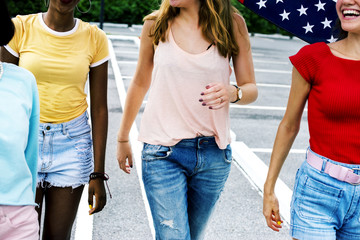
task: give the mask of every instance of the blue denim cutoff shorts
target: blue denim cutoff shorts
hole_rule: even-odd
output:
[[[143,180],[153,219],[156,233],[156,240],[165,239],[198,240],[203,239],[205,230],[207,223],[223,189],[230,171],[232,158],[230,145],[225,149],[219,149],[215,141],[214,137],[198,137],[200,138],[188,139],[183,140],[174,146],[153,145],[145,143],[142,152],[142,162]]]
[[[290,233],[293,238],[303,240],[360,240],[360,185],[352,185],[334,178],[323,172],[325,164],[323,164],[322,171],[316,170],[305,161],[297,172],[292,201],[291,206],[291,220]],[[325,161],[324,162],[328,161],[348,168],[355,169],[353,173],[360,174],[360,165],[347,164],[336,162],[314,153]]]
[[[63,187],[70,187],[75,188],[88,183],[90,174],[93,170],[93,161],[92,146],[91,129],[88,120],[87,111],[80,116],[68,122],[59,124],[41,123],[39,130],[39,146],[38,169],[38,182],[42,187],[44,182],[50,183],[48,186]]]

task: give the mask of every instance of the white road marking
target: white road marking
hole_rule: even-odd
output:
[[[263,197],[263,186],[265,182],[268,170],[268,166],[259,158],[242,142],[235,142],[231,144],[233,151],[233,156],[237,166],[245,175],[248,179],[256,188],[259,194]],[[290,203],[292,195],[292,192],[288,186],[278,177],[275,188],[275,193],[278,198],[281,215],[283,220],[286,224],[290,224]]]
[[[133,160],[135,164],[140,184],[141,191],[148,219],[149,226],[152,234],[153,238],[155,238],[155,231],[153,226],[153,222],[149,205],[144,188],[142,180],[141,154],[142,147],[142,143],[138,141],[138,132],[137,127],[135,121],[130,131],[130,140],[132,148],[133,154]],[[110,50],[111,62],[114,74],[120,100],[121,104],[124,108],[126,99],[126,91],[121,74],[119,67],[117,63],[115,54],[112,45],[112,43],[109,39],[109,46]],[[134,42],[138,45],[138,42],[133,38]]]
[[[76,222],[75,235],[74,239],[77,240],[92,240],[93,224],[93,215],[89,215],[88,213],[89,209],[88,200],[87,202],[88,196],[88,185],[85,185],[80,202],[77,215]]]
[[[77,240],[92,240],[93,224],[93,215],[88,215],[89,208],[87,198],[88,200],[88,186],[86,185],[83,192],[80,202],[76,220],[75,234],[74,239]],[[140,183],[141,190],[144,202],[150,228],[153,237],[154,239],[155,233],[153,226],[151,214],[149,206],[144,189],[142,181],[141,164],[141,156],[142,143],[137,141],[137,136],[138,134],[135,122],[130,132],[130,137],[131,143],[133,150],[133,155]],[[111,41],[109,40],[109,49],[111,60],[111,62],[119,95],[121,105],[124,106],[126,97],[126,91],[122,79],[121,73],[119,69],[113,47]],[[139,46],[139,39],[136,37],[109,36],[109,39],[114,39],[130,40],[134,41],[137,46]],[[87,99],[89,103],[89,93]]]
[[[250,148],[250,149],[252,152],[267,153],[272,153],[272,148]],[[306,153],[306,149],[291,149],[289,153],[298,154],[304,154]]]
[[[137,63],[137,61],[117,61],[117,63],[121,65],[126,65],[124,64],[129,65],[136,65]]]
[[[248,105],[244,105],[232,104],[231,103],[230,108],[240,109],[244,109],[261,110],[267,110],[274,111],[272,110],[281,111],[285,111],[286,109],[286,107],[282,107],[268,106],[260,106]]]
[[[291,71],[279,70],[267,69],[263,69],[255,68],[255,70],[254,68],[255,72],[270,73],[286,74],[290,74],[293,72]]]
[[[267,60],[253,59],[253,62],[257,63],[261,63],[276,64],[283,65],[287,65],[291,64],[289,62],[281,61],[275,61]]]
[[[115,50],[116,55],[117,54],[122,54],[133,55],[137,55],[140,53],[137,51],[127,51],[119,50]]]
[[[290,85],[280,84],[276,84],[260,83],[255,84],[259,87],[266,87],[281,88],[289,88],[292,86]]]

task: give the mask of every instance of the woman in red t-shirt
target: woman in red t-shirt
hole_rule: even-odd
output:
[[[282,166],[287,156],[300,127],[300,122],[306,101],[308,101],[308,119],[310,138],[310,146],[307,152],[306,159],[298,171],[296,177],[293,196],[291,203],[291,220],[290,233],[294,239],[360,239],[360,157],[360,99],[359,95],[360,81],[360,0],[337,0],[336,8],[341,25],[341,33],[338,41],[330,44],[317,43],[303,47],[298,53],[290,58],[293,65],[292,83],[286,112],[279,126],[272,153],[268,175],[264,187],[264,193],[263,212],[269,227],[278,232],[282,221],[280,217],[278,200],[274,192],[275,184]]]

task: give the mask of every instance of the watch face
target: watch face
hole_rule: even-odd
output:
[[[242,97],[242,91],[239,87],[238,89],[238,95],[239,101]]]

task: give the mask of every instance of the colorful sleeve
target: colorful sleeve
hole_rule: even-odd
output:
[[[15,26],[15,33],[11,41],[5,46],[4,46],[7,50],[9,52],[14,56],[18,58],[19,58],[20,49],[21,41],[24,33],[23,20],[22,22],[21,16],[18,16],[12,19],[12,20]]]
[[[290,57],[289,58],[292,64],[306,81],[312,84],[315,79],[315,76],[319,68],[320,62],[319,56],[320,56],[318,53],[322,46],[319,44],[324,44],[322,43],[318,43],[314,44],[308,45],[300,49],[298,53]]]
[[[94,30],[95,32],[96,54],[95,52],[95,54],[90,65],[90,67],[96,67],[100,65],[109,60],[110,56],[109,57],[108,40],[106,34],[100,29],[95,26]]]
[[[39,99],[37,87],[35,78],[32,76],[33,79],[31,79],[32,85],[32,106],[31,113],[29,121],[29,126],[28,141],[27,146],[25,150],[25,157],[30,170],[31,171],[33,183],[32,186],[34,194],[35,194],[37,181],[37,172],[38,150],[38,140],[39,118],[40,110],[39,103]]]

